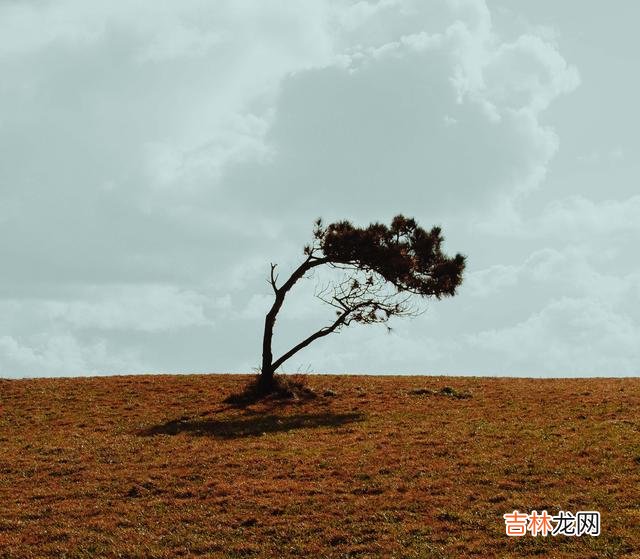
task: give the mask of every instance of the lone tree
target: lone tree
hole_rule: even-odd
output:
[[[362,228],[353,226],[349,221],[340,221],[324,226],[319,218],[315,223],[312,243],[304,247],[305,259],[279,287],[275,264],[271,264],[270,283],[276,298],[265,318],[261,367],[259,384],[266,392],[274,387],[274,373],[287,360],[314,341],[355,322],[364,324],[387,323],[391,317],[415,315],[418,310],[409,302],[414,295],[424,298],[454,296],[461,281],[466,259],[460,253],[450,258],[441,251],[443,239],[440,228],[434,227],[429,231],[419,227],[414,219],[396,215],[389,226],[377,222]],[[341,270],[343,275],[341,280],[331,283],[315,295],[336,309],[336,318],[332,323],[319,329],[274,360],[272,350],[273,331],[277,316],[289,291],[308,272],[323,264]]]

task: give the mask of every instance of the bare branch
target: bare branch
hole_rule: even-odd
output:
[[[299,351],[310,344],[317,339],[328,335],[335,331],[342,325],[348,325],[350,321],[348,318],[351,313],[355,311],[358,307],[344,312],[330,325],[322,328],[309,336],[285,353],[273,363],[273,369],[276,370],[287,360]]]
[[[271,285],[273,289],[274,293],[278,294],[278,289],[276,283],[279,276],[279,274],[275,273],[275,270],[277,266],[277,264],[270,263],[270,278],[269,282]]]

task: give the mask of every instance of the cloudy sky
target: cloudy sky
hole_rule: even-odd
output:
[[[315,218],[384,222],[400,211],[426,226],[442,225],[448,252],[468,255],[468,269],[458,297],[428,304],[423,316],[393,323],[394,330],[356,326],[316,343],[287,364],[288,371],[549,376],[636,375],[640,373],[640,234],[639,37],[635,26],[640,10],[633,0],[612,3],[540,0],[219,1],[193,0],[0,0],[0,377],[162,372],[246,372],[259,365],[263,316],[270,303],[269,261],[278,262],[283,275],[300,261]],[[332,313],[313,297],[314,277],[297,287],[277,324],[276,354],[325,323]]]

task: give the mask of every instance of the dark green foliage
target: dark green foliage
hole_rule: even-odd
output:
[[[377,222],[363,228],[355,227],[348,221],[341,221],[322,227],[321,221],[316,222],[315,237],[324,256],[331,263],[352,266],[360,270],[375,272],[398,289],[424,296],[433,296],[437,298],[455,295],[456,288],[461,284],[466,258],[460,254],[450,257],[446,256],[441,249],[443,239],[440,227],[434,227],[429,231],[419,227],[414,219],[398,215],[393,218],[390,228]]]

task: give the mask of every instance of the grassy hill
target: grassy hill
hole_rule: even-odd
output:
[[[224,398],[241,389],[248,376],[190,375],[0,381],[0,558],[32,558],[325,557],[432,557],[436,558],[545,557],[605,558],[640,557],[640,379],[547,380],[432,377],[308,376],[307,381],[318,397],[299,401],[262,403],[239,409],[223,402]],[[599,510],[602,515],[601,536],[507,538],[502,514],[513,511]]]

